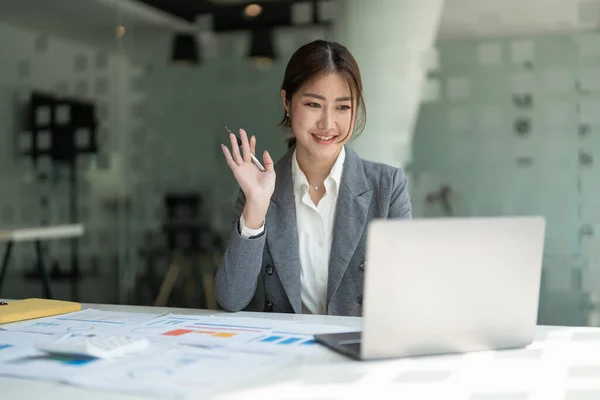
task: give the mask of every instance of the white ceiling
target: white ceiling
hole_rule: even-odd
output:
[[[134,32],[136,36],[168,33],[176,29],[182,30],[195,28],[184,21],[132,0],[0,0],[0,21],[37,31],[86,42],[93,45],[115,45],[115,30],[118,25],[125,25],[130,32]]]
[[[155,37],[164,37],[174,30],[194,29],[193,25],[147,6],[134,0],[0,0],[0,20],[31,29],[85,41],[93,45],[115,46],[115,27],[121,24],[126,26],[129,33],[133,32],[134,40],[152,42]],[[579,29],[596,29],[600,27],[600,0],[446,0],[439,30],[440,39],[506,35],[516,35],[571,31]],[[216,2],[238,2],[243,0],[210,0]]]
[[[507,35],[520,35],[559,32],[587,29],[597,29],[600,25],[600,0],[446,0],[439,31],[439,37],[443,39]]]

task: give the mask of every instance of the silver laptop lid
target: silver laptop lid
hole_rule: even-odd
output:
[[[363,307],[363,330],[361,356],[367,359],[438,354],[519,347],[526,345],[533,340],[537,319],[545,230],[545,220],[541,217],[492,217],[397,220],[375,220],[369,224]]]

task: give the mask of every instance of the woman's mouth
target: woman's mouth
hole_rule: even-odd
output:
[[[330,144],[334,142],[337,136],[335,135],[318,135],[312,134],[313,139],[317,142],[321,144]]]

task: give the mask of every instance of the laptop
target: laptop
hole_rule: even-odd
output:
[[[362,331],[356,332],[319,334],[314,337],[318,343],[356,360],[371,360],[464,353],[478,351],[523,348],[534,340],[537,322],[545,233],[545,221],[543,217],[528,217],[453,218],[401,220],[373,220],[368,227],[364,290]]]

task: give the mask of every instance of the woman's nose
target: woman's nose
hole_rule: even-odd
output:
[[[334,125],[334,117],[333,112],[329,110],[324,108],[319,121],[318,125],[319,129],[329,129],[333,127]]]

